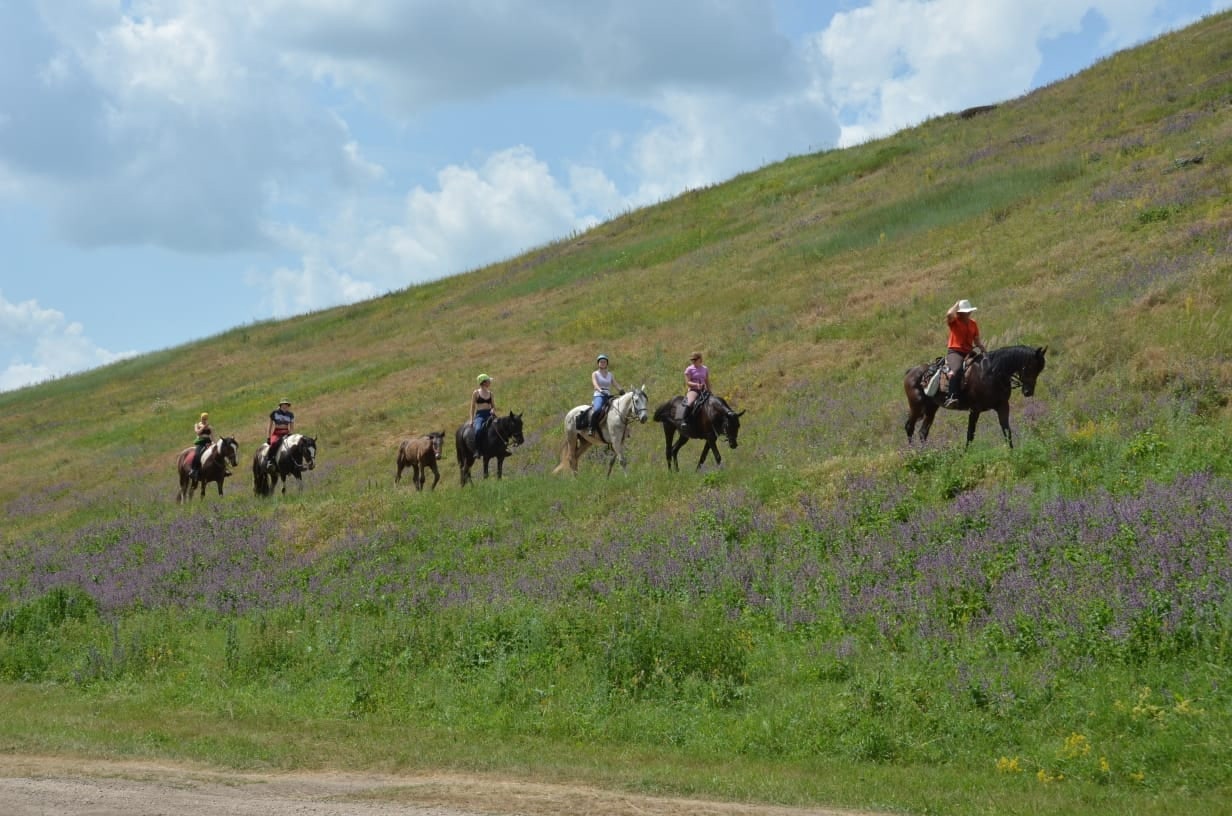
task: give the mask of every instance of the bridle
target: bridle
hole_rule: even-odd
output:
[[[634,420],[638,418],[637,406],[637,397],[639,393],[644,397],[645,393],[636,388],[628,392],[629,399],[626,401],[627,405],[621,409],[618,415],[626,425],[631,425]]]
[[[491,427],[503,446],[507,448],[510,447],[509,442],[509,438],[504,435],[501,430],[501,422],[509,418],[507,417],[497,417],[490,425],[484,427]],[[478,443],[478,439],[476,439],[476,446]]]

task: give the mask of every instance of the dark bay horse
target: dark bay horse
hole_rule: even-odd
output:
[[[408,467],[413,469],[413,483],[417,491],[422,491],[425,484],[427,471],[430,469],[434,475],[433,491],[439,481],[440,476],[438,466],[442,454],[444,431],[429,433],[419,437],[401,442],[397,457],[397,472],[395,478],[395,484],[399,483],[404,469]]]
[[[477,459],[482,458],[484,479],[488,477],[490,459],[497,458],[497,479],[503,478],[503,460],[511,454],[511,449],[524,443],[522,415],[511,413],[506,416],[492,418],[484,425],[479,441],[475,439],[473,423],[467,422],[457,429],[455,436],[456,453],[463,487],[471,481],[471,469]]]
[[[195,446],[191,446],[181,451],[177,458],[177,470],[179,478],[179,492],[177,498],[178,503],[191,498],[195,489],[200,485],[201,499],[204,499],[207,482],[216,482],[219,496],[223,495],[223,480],[232,473],[227,468],[228,461],[232,467],[237,467],[238,444],[233,437],[223,437],[213,442],[204,448],[202,454],[202,463],[196,481],[192,477],[192,461],[195,456]]]
[[[268,441],[262,444],[255,453],[253,461],[254,491],[259,497],[272,495],[277,484],[282,481],[282,494],[286,493],[286,478],[292,475],[303,488],[301,473],[315,469],[316,439],[296,433],[284,438],[275,455],[275,460],[270,470],[266,470],[264,460],[269,447]]]
[[[989,410],[996,411],[1003,436],[1012,449],[1013,443],[1009,420],[1009,398],[1014,388],[1020,388],[1025,398],[1033,395],[1038,377],[1045,367],[1047,347],[1034,347],[1019,345],[997,349],[972,363],[964,372],[958,402],[950,410],[968,411],[967,446],[972,442],[980,413]],[[923,420],[920,429],[920,440],[926,441],[937,411],[945,401],[944,389],[939,389],[935,396],[927,396],[926,389],[930,368],[929,364],[921,364],[908,370],[903,381],[909,407],[905,428],[910,445],[918,421]]]
[[[741,417],[745,411],[735,412],[722,397],[705,392],[698,398],[688,419],[682,423],[676,419],[683,411],[685,396],[676,396],[656,409],[653,420],[664,425],[666,457],[669,470],[679,470],[677,454],[690,438],[702,439],[705,443],[697,467],[699,471],[708,454],[712,452],[717,466],[722,462],[716,441],[720,435],[724,436],[730,448],[737,448]],[[679,437],[673,441],[678,432]]]

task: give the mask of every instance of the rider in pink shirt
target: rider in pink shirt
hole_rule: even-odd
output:
[[[690,365],[686,368],[684,373],[686,386],[685,409],[682,421],[687,419],[695,403],[701,394],[710,391],[709,370],[702,362],[702,356],[700,352],[693,352],[690,356]]]

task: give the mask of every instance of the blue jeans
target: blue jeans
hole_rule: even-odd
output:
[[[477,438],[487,421],[491,416],[491,411],[487,409],[482,409],[477,411],[474,420],[474,426],[476,437]]]

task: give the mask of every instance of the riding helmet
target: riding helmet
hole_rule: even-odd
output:
[[[599,354],[596,359],[596,362],[603,360],[607,360],[609,359],[607,355],[605,354]]]

